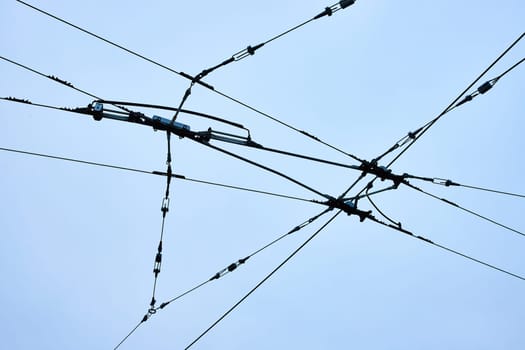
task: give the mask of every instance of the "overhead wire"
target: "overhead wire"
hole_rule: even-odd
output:
[[[516,39],[490,64],[483,71],[480,75],[476,78],[436,117],[414,131],[407,134],[386,151],[371,162],[377,164],[382,158],[408,143],[409,144],[388,163],[385,169],[389,169],[407,150],[441,118],[450,111],[456,107],[456,103],[493,67],[525,36],[525,31]],[[505,75],[520,64],[521,64],[523,60],[521,60],[506,71],[501,76]],[[367,190],[367,186],[363,187],[357,195],[358,196]],[[378,179],[377,174],[371,182],[372,183]],[[363,177],[363,173],[360,178],[361,180]]]
[[[184,349],[187,350],[197,342],[227,316],[243,302],[256,290],[262,285],[273,275],[295,256],[300,251],[311,241],[340,214],[344,210],[340,209],[306,240],[273,270],[246,294],[236,303],[214,322]],[[328,209],[322,212],[315,217],[317,218],[324,214],[333,209],[333,207],[329,207]],[[349,190],[355,186],[359,182],[360,178],[359,177],[349,188]],[[297,226],[294,230],[303,227]],[[344,194],[339,197],[340,201]],[[281,239],[280,237],[276,242]],[[358,201],[355,198],[354,201]],[[350,215],[349,213],[346,214]]]
[[[210,331],[233,311],[251,295],[280,269],[298,253],[311,241],[330,223],[343,211],[341,209],[335,214],[318,229],[305,241],[296,249],[284,260],[267,275],[256,285],[215,321],[189,344],[185,348],[185,350],[189,349]]]
[[[237,304],[221,318],[209,328],[202,334],[192,343],[186,348],[188,348],[194,344],[197,341],[212,328],[230,312],[240,303],[247,297],[261,284],[275,272],[294,255],[316,235],[319,231],[318,231],[308,240],[295,252],[286,260],[280,265],[264,280],[258,285],[247,295]],[[439,118],[441,118],[444,113],[443,113],[437,117],[430,122],[426,124],[414,138],[411,138],[412,141],[409,144],[388,166],[388,167],[394,162],[414,143],[435,123],[436,123]],[[497,268],[491,265],[484,263],[472,258],[447,248],[436,244],[426,239],[422,239],[425,241],[433,244],[443,249],[445,249],[465,257],[471,260],[482,263],[490,267],[501,271],[519,278],[523,280],[524,278],[505,271]],[[381,223],[384,225],[396,229],[401,232],[408,233],[399,227],[397,228],[392,226],[385,223]],[[320,230],[321,230],[341,212],[339,212],[323,226]],[[450,105],[453,105],[460,97],[466,93],[466,91],[460,95],[457,100]],[[297,129],[294,129],[308,136],[311,136]],[[343,197],[349,191],[347,190],[341,197]],[[411,232],[410,234],[415,237],[419,239],[419,236],[414,236]],[[468,89],[475,84],[475,82],[468,88]],[[25,4],[24,2],[17,0],[18,1]],[[360,159],[356,158],[355,159],[360,161]],[[80,28],[75,26],[78,30]],[[478,80],[482,77],[480,76]],[[489,67],[487,70],[491,68]],[[524,60],[521,61],[520,63]],[[345,153],[347,152],[342,152]]]
[[[425,237],[416,234],[399,226],[386,223],[371,216],[370,220],[386,227],[390,228],[431,245],[432,245],[449,252],[479,264],[489,268],[520,280],[525,281],[525,277],[521,275],[514,273],[481,260],[447,247],[441,244],[435,242]]]
[[[83,28],[28,3],[20,0],[15,0],[18,2],[49,17],[54,19],[102,41],[150,63],[189,80],[193,81],[195,78],[188,74],[176,70],[160,63],[154,60],[136,52]],[[244,107],[260,115],[284,126],[330,148],[355,160],[361,161],[361,159],[352,154],[345,151],[322,140],[316,136],[304,130],[302,130],[287,123],[244,102],[218,90],[199,79],[196,83],[231,101]],[[354,3],[354,1],[348,0],[340,1],[344,6],[343,8],[347,7]],[[326,9],[321,13],[328,15],[331,7]]]
[[[331,7],[327,7],[324,11],[310,19],[307,20],[271,38],[266,41],[253,46],[249,45],[247,48],[237,52],[227,59],[212,67],[203,70],[198,74],[192,78],[190,84],[183,95],[178,109],[175,113],[172,119],[172,124],[176,120],[180,110],[191,94],[191,90],[195,83],[201,80],[214,71],[220,68],[255,54],[257,50],[261,48],[267,44],[280,38],[304,26],[309,23],[325,16],[331,16],[336,11],[347,7],[353,4],[356,0],[343,0]]]
[[[483,70],[481,74],[472,81],[447,107],[436,117],[428,123],[426,125],[423,129],[417,129],[421,131],[412,137],[407,146],[402,149],[400,153],[395,156],[393,160],[388,163],[387,168],[388,168],[396,161],[421,137],[436,123],[447,113],[452,109],[453,109],[455,104],[489,71],[517,44],[520,42],[525,35],[525,31],[493,61],[488,67]]]
[[[453,181],[448,179],[438,178],[434,178],[417,176],[406,174],[406,177],[411,179],[422,180],[430,183],[447,187],[462,187],[482,191],[493,193],[522,198],[525,198],[525,195],[506,191],[504,191],[477,186],[464,184]]]
[[[15,65],[31,72],[38,75],[51,80],[72,89],[85,95],[97,99],[101,98],[85,90],[78,88],[68,81],[53,75],[47,75],[37,70],[3,56],[0,56],[0,59]],[[130,112],[130,110],[122,106],[113,103],[114,106],[127,112]],[[36,104],[33,105],[49,108],[55,108],[48,106]],[[8,98],[2,98],[5,99],[10,99]]]
[[[332,209],[328,208],[320,213],[306,220],[272,241],[242,258],[234,262],[217,272],[211,277],[195,286],[176,296],[163,302],[158,306],[151,309],[143,317],[139,324],[132,329],[118,344],[114,349],[115,350],[119,348],[139,327],[143,323],[150,319],[158,311],[163,309],[175,301],[193,292],[211,282],[219,279],[232,272],[237,270],[237,268],[244,264],[251,258],[279,242],[283,239],[295,233],[314,222]]]
[[[452,206],[491,223],[498,226],[522,236],[525,236],[525,233],[518,230],[510,227],[492,219],[480,214],[475,212],[460,205],[447,199],[439,197],[412,184],[405,180],[405,185],[415,190],[433,198]]]
[[[167,176],[166,172],[154,171],[150,171],[134,168],[89,161],[72,158],[63,157],[40,153],[26,151],[10,148],[0,147],[0,151],[12,152],[14,153],[65,161],[79,163],[92,166],[96,166],[132,172],[158,176]],[[180,180],[197,183],[230,189],[260,194],[299,201],[319,204],[320,202],[314,200],[282,194],[250,188],[215,182],[187,177],[185,175],[173,174],[173,178]]]
[[[210,144],[205,138],[200,137],[200,134],[194,133],[190,135],[186,135],[186,137],[193,141],[194,141],[207,147],[213,149],[237,159],[274,174],[298,185],[322,197],[327,198],[327,195],[279,171],[254,161],[222,148],[215,145]],[[6,100],[15,102],[26,103],[30,103],[23,100],[15,99],[5,98]],[[62,108],[54,108],[59,109],[69,112],[78,113],[82,113],[75,110],[68,109]]]

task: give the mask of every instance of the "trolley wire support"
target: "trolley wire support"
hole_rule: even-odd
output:
[[[42,14],[93,37],[119,49],[140,59],[150,63],[167,71],[182,77],[195,83],[202,86],[215,93],[261,116],[271,120],[310,139],[334,150],[357,161],[362,161],[358,157],[335,146],[306,131],[285,122],[259,109],[232,96],[218,90],[212,86],[202,81],[202,79],[198,79],[186,73],[178,71],[146,56],[123,46],[110,40],[72,23],[37,7],[21,0],[16,1]],[[338,6],[343,9],[351,5],[356,1],[341,1],[334,6]]]
[[[298,29],[309,23],[326,15],[330,16],[337,11],[345,8],[355,3],[355,0],[342,0],[336,4],[326,8],[323,12],[318,15],[275,36],[263,42],[253,46],[249,45],[244,49],[234,54],[229,58],[214,66],[205,69],[193,77],[186,73],[182,76],[191,78],[191,81],[183,96],[179,105],[180,110],[191,94],[193,86],[214,71],[231,63],[239,61],[249,56],[253,56],[257,50],[270,43],[284,36],[289,33]],[[174,123],[178,117],[179,111],[176,111],[172,119],[172,123]]]
[[[299,231],[314,222],[322,216],[333,209],[328,208],[316,215],[304,221],[300,224],[294,227],[284,234],[244,257],[235,261],[226,267],[213,274],[210,278],[174,297],[161,303],[158,307],[151,307],[141,320],[117,345],[114,350],[118,349],[140,326],[140,325],[148,320],[160,310],[162,310],[172,303],[193,292],[211,282],[219,279],[232,272],[236,271],[238,267],[245,264],[249,259],[274,245],[283,239]]]

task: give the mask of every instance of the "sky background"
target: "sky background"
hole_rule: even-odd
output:
[[[308,25],[261,48],[255,55],[212,72],[205,80],[219,90],[366,160],[378,156],[403,136],[435,117],[524,30],[525,6],[522,1],[443,1],[364,1]],[[197,349],[340,348],[395,349],[522,349],[525,342],[525,282],[490,269],[374,223],[341,214],[300,253],[193,347]],[[1,342],[4,349],[112,349],[140,320],[148,308],[153,280],[152,267],[160,232],[165,178],[35,157],[1,151],[0,212]],[[321,12],[329,3],[321,1],[218,1],[181,2],[97,1],[84,2],[56,1],[32,4],[180,71],[196,74],[247,47],[264,41]],[[163,263],[157,286],[158,303],[180,294],[322,211],[320,205],[244,192],[173,179],[165,229]],[[392,166],[392,171],[453,180],[460,183],[524,194],[522,153],[525,67],[520,66],[499,81],[491,91],[445,116]],[[12,0],[0,3],[0,55],[67,81],[103,98],[177,106],[189,82],[184,79],[53,20]],[[165,172],[166,134],[136,125],[108,120],[96,122],[90,117],[0,100],[0,147]],[[145,322],[120,349],[183,349],[331,217],[332,212],[247,261],[240,269],[174,302]],[[525,238],[403,186],[375,197],[378,208],[408,229],[443,245],[523,276]],[[323,199],[292,183],[187,140],[172,137],[173,171],[188,177],[271,191],[308,199]],[[357,162],[197,85],[184,107],[227,118],[249,127],[253,140],[264,145],[350,164]],[[225,148],[277,169],[323,192],[337,197],[357,178],[358,172],[224,144]],[[58,106],[84,107],[93,99],[1,60],[0,94]],[[524,199],[459,188],[449,188],[413,181],[415,185],[518,230],[524,231]],[[481,82],[497,76],[525,56],[525,42],[520,42]],[[239,134],[234,128],[182,114],[178,120],[197,130],[215,129]],[[365,199],[358,206],[380,215]],[[169,112],[143,111],[169,118]],[[375,182],[378,189],[389,183]]]

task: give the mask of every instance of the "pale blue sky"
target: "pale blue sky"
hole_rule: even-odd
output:
[[[445,1],[357,1],[353,6],[312,23],[260,49],[255,55],[211,73],[205,80],[222,91],[366,160],[378,156],[403,136],[435,117],[491,62],[524,31],[525,5],[519,0]],[[522,349],[525,342],[525,282],[367,221],[341,215],[293,259],[222,322],[196,344],[194,349]],[[163,178],[22,155],[0,151],[1,232],[0,261],[2,319],[0,326],[2,349],[112,349],[143,317],[151,297],[153,260],[161,227],[160,207],[166,184]],[[314,1],[215,2],[116,1],[34,2],[37,6],[180,71],[195,74],[222,61],[249,45],[257,44],[317,14],[332,2]],[[323,210],[319,205],[173,180],[165,231],[163,263],[157,286],[157,298],[161,303],[190,288]],[[393,165],[393,172],[450,179],[466,184],[525,194],[522,157],[525,66],[520,66],[500,80],[492,90],[445,116]],[[10,0],[0,3],[0,55],[62,79],[104,98],[177,106],[189,82]],[[0,101],[0,146],[148,170],[165,171],[166,135],[145,127]],[[183,349],[327,220],[330,214],[259,254],[236,271],[167,306],[139,328],[120,349]],[[525,275],[525,238],[402,186],[374,198],[380,209],[410,230],[443,245],[520,275]],[[194,178],[256,188],[311,199],[323,199],[293,184],[185,139],[172,138],[173,172]],[[357,162],[196,85],[185,107],[236,121],[250,129],[253,140],[264,145],[350,164]],[[0,60],[0,97],[12,96],[37,102],[70,107],[87,106],[93,99]],[[357,172],[232,146],[224,147],[284,172],[323,192],[337,197],[357,178]],[[459,188],[448,188],[414,181],[416,185],[523,232],[524,199]],[[525,56],[525,42],[520,42],[481,82],[494,78]],[[178,119],[197,130],[215,129],[238,133],[233,128],[183,115]],[[365,199],[358,206],[380,215]],[[169,119],[170,113],[154,111]]]

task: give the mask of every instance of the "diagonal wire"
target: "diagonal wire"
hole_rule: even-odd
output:
[[[507,270],[498,267],[481,260],[460,252],[440,244],[436,243],[429,239],[419,235],[417,235],[407,230],[397,226],[383,222],[373,217],[369,217],[369,219],[377,223],[405,234],[413,238],[418,239],[428,244],[430,244],[454,254],[489,268],[500,272],[512,277],[525,281],[525,277],[511,272]]]
[[[510,231],[525,237],[525,233],[505,225],[501,223],[463,207],[451,201],[444,198],[441,198],[418,187],[411,184],[407,181],[405,181],[404,184],[426,195],[443,202],[475,216]]]
[[[154,308],[144,316],[137,326],[134,327],[121,341],[114,349],[115,350],[121,346],[140,326],[141,324],[145,322],[158,311],[164,308],[173,302],[191,293],[207,284],[220,278],[231,272],[235,271],[238,267],[257,254],[270,247],[280,241],[284,238],[296,232],[309,225],[318,219],[323,215],[332,210],[330,207],[322,212],[306,220],[292,229],[260,248],[243,258],[231,264],[227,267],[218,272],[208,279],[188,290],[171,299],[168,300],[160,304],[160,306]]]
[[[388,163],[387,168],[388,168],[396,161],[423,135],[440,119],[447,113],[452,109],[456,102],[458,102],[461,98],[464,95],[495,65],[522,39],[525,35],[525,31],[507,48],[469,85],[435,118],[426,125],[412,140],[393,160]]]
[[[100,99],[101,98],[85,90],[76,87],[68,81],[59,78],[53,75],[47,75],[41,72],[20,63],[0,55],[0,59],[13,64],[31,72],[53,81],[61,84],[78,92],[96,99]],[[112,105],[119,108],[125,111],[130,112],[130,110],[122,106],[115,104]],[[33,105],[49,108],[54,108],[49,106],[35,104]],[[2,98],[5,99],[7,98]]]
[[[330,223],[343,211],[341,209],[335,214],[313,234],[273,270],[246,294],[237,302],[204,331],[187,346],[186,345],[185,350],[189,349],[191,347],[201,339],[205,335],[233,311],[253,293],[280,269],[300,251],[313,239]]]
[[[218,90],[199,79],[196,83],[231,101],[244,107],[283,126],[301,134],[334,150],[358,161],[362,161],[361,159],[352,154],[345,151],[322,140],[316,136],[289,124],[244,102]],[[116,43],[65,20],[61,18],[25,2],[20,0],[15,0],[18,2],[28,7],[80,31],[86,34],[96,38],[108,44],[118,48],[130,54],[177,75],[193,81],[194,77],[193,77],[183,72],[178,71],[165,65]],[[347,4],[349,1],[345,1]]]
[[[451,180],[440,178],[436,178],[424,177],[406,174],[406,178],[410,178],[424,181],[429,182],[433,184],[440,185],[447,187],[462,187],[472,189],[504,195],[517,197],[521,198],[525,198],[525,194],[511,193],[513,192],[504,191],[493,189],[483,187],[464,184],[459,183]]]

